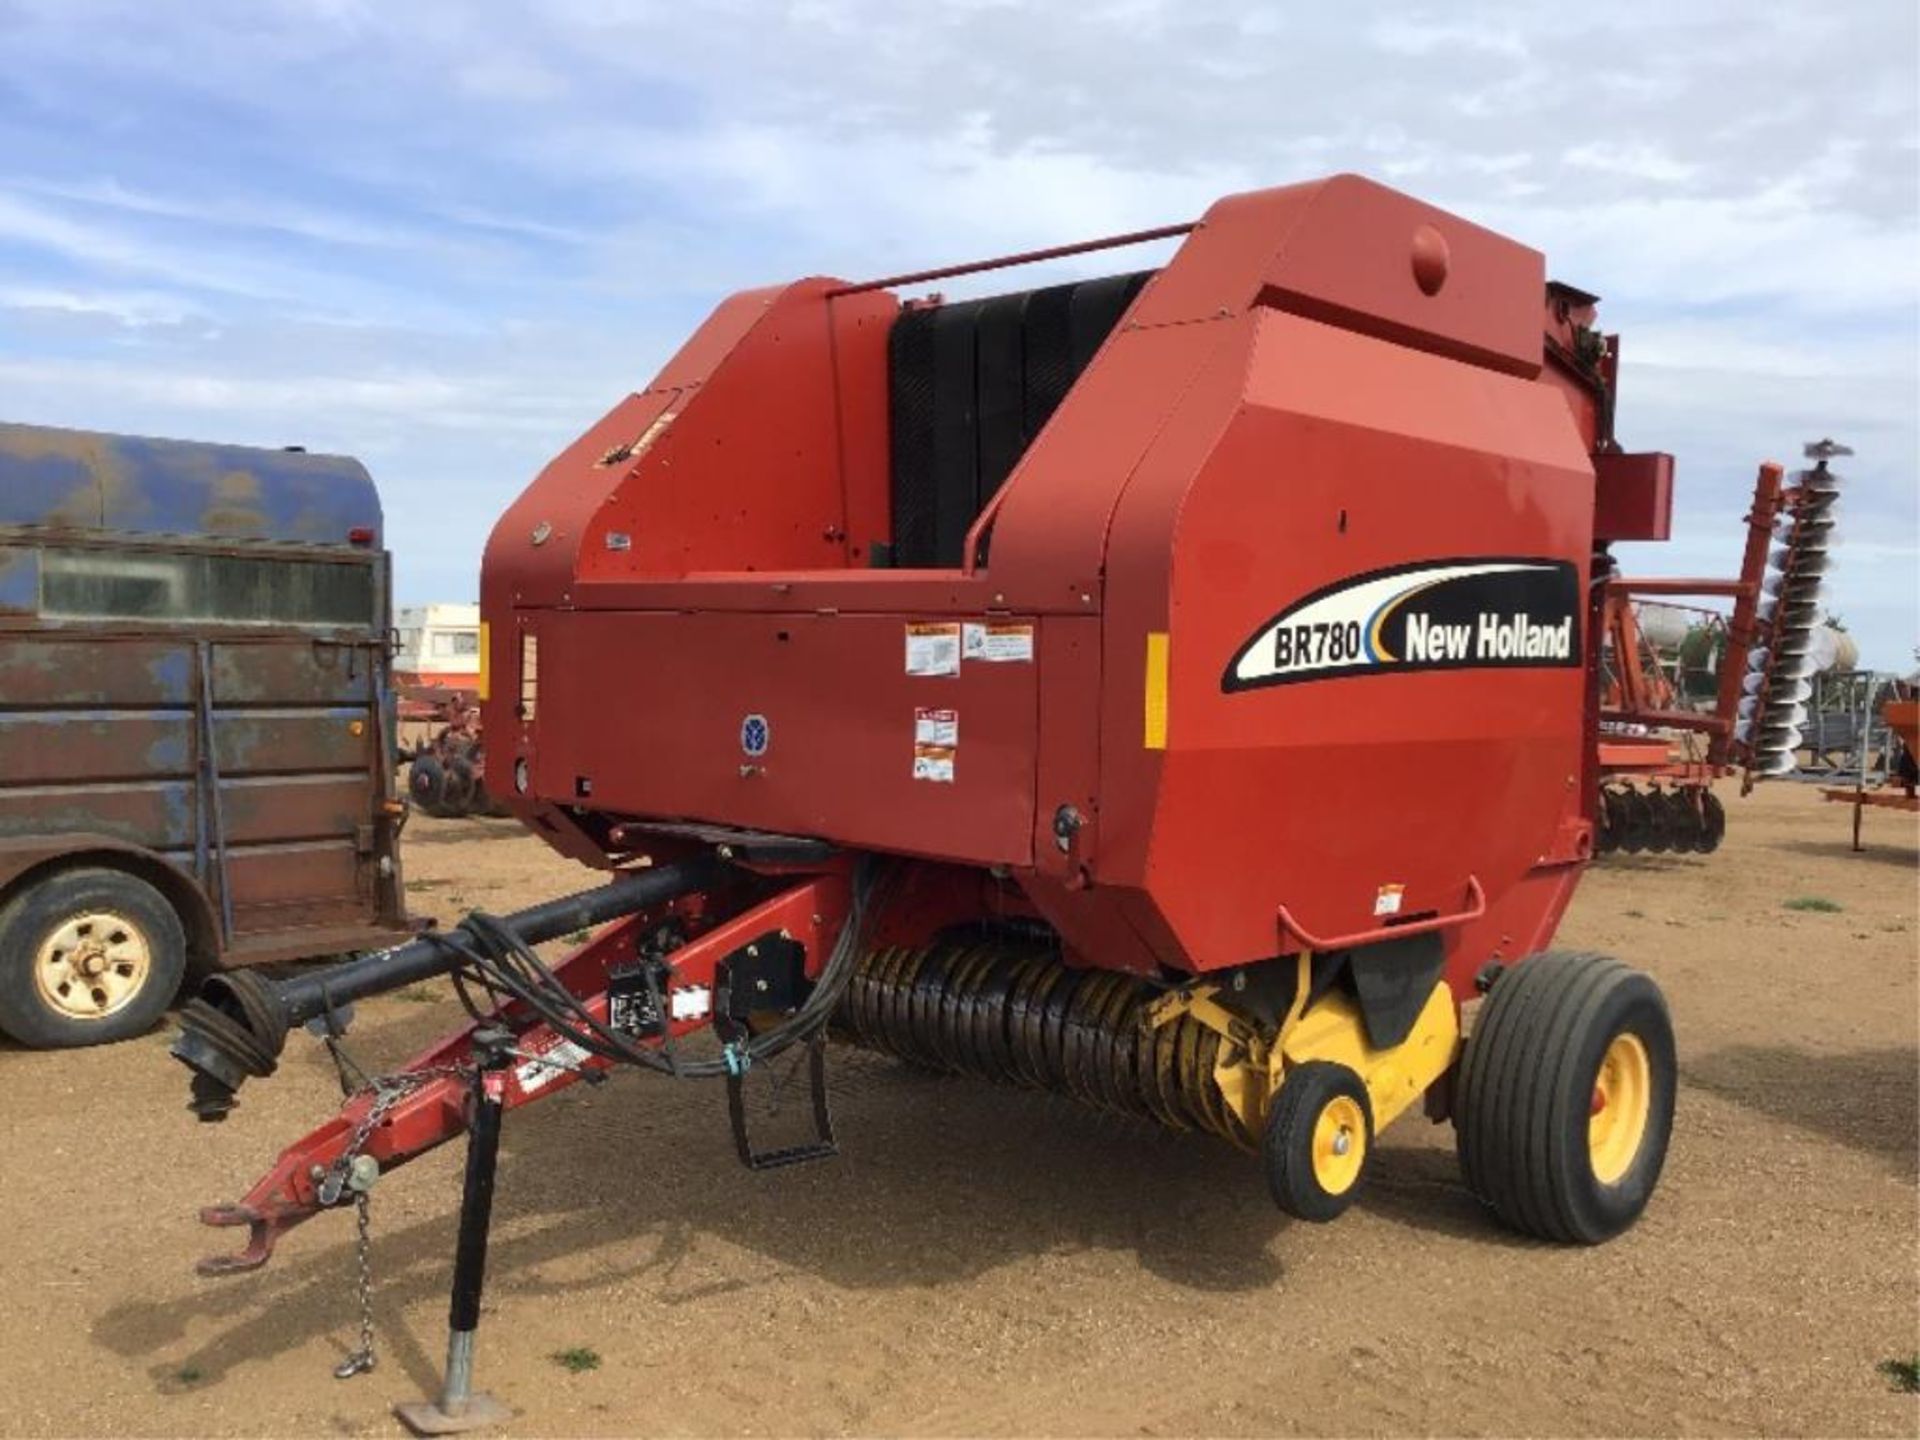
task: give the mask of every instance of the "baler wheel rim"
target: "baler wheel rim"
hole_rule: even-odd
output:
[[[1316,1060],[1290,1067],[1272,1101],[1261,1140],[1261,1153],[1271,1196],[1282,1211],[1312,1223],[1326,1223],[1345,1213],[1362,1190],[1369,1167],[1374,1131],[1371,1102],[1361,1075],[1337,1062]]]
[[[1604,1184],[1616,1184],[1625,1173],[1643,1144],[1652,1104],[1652,1066],[1645,1044],[1629,1031],[1616,1035],[1603,1056],[1593,1089],[1593,1111],[1588,1124],[1588,1145],[1595,1179]]]
[[[1357,1183],[1366,1158],[1365,1115],[1357,1101],[1347,1094],[1337,1094],[1331,1097],[1315,1119],[1312,1146],[1314,1177],[1330,1195],[1343,1195]]]

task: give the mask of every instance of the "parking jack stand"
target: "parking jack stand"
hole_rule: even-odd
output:
[[[503,1421],[511,1414],[506,1406],[491,1396],[472,1391],[475,1340],[479,1320],[504,1100],[506,1068],[510,1061],[512,1036],[503,1031],[485,1028],[472,1037],[476,1066],[473,1078],[472,1110],[449,1315],[449,1341],[445,1374],[438,1399],[397,1404],[394,1413],[415,1434],[425,1436],[458,1434]]]

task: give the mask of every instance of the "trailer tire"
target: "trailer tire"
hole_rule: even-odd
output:
[[[138,877],[117,869],[89,867],[60,871],[29,885],[0,908],[0,1031],[32,1048],[70,1048],[113,1042],[146,1032],[160,1018],[177,992],[186,968],[186,936],[180,917],[159,890]]]
[[[1367,1090],[1359,1075],[1344,1065],[1326,1061],[1308,1061],[1289,1070],[1269,1110],[1262,1146],[1269,1189],[1278,1207],[1294,1217],[1316,1223],[1329,1222],[1349,1208],[1364,1182],[1373,1146],[1373,1119]]]
[[[1458,1151],[1467,1187],[1505,1223],[1520,1232],[1561,1243],[1596,1244],[1623,1231],[1641,1215],[1656,1185],[1670,1140],[1676,1085],[1675,1045],[1667,1004],[1652,978],[1602,954],[1546,952],[1505,971],[1489,993],[1462,1051],[1456,1118]]]

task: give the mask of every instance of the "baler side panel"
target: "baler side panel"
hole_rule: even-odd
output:
[[[637,453],[586,529],[580,550],[577,576],[582,583],[715,572],[840,569],[846,567],[850,502],[867,523],[885,510],[885,475],[870,460],[876,415],[852,416],[861,428],[852,435],[864,463],[858,474],[843,476],[841,408],[835,385],[841,351],[854,379],[871,385],[872,351],[884,342],[884,323],[896,303],[886,294],[862,294],[828,304],[825,281],[806,281],[789,287],[765,302],[763,312]],[[849,494],[846,487],[856,481],[869,492]]]
[[[709,822],[820,837],[848,845],[980,864],[1026,865],[1032,861],[1037,667],[1030,663],[968,664],[959,675],[909,676],[904,663],[907,616],[798,613],[667,613],[594,611],[543,617],[539,709],[532,750],[532,789],[538,795],[576,798],[607,814]],[[959,731],[950,780],[915,777],[916,711],[951,712]]]
[[[1157,950],[1133,925],[1110,891],[1094,888],[1089,881],[1098,868],[1103,826],[1099,713],[1094,699],[1101,692],[1102,624],[1100,617],[1044,617],[1039,630],[1039,714],[1037,796],[1034,818],[1034,870],[1019,877],[1029,899],[1061,936],[1070,963],[1153,974],[1160,964]]]
[[[1223,672],[1238,650],[1287,604],[1358,574],[1441,558],[1510,555],[1567,561],[1583,578],[1591,542],[1593,474],[1565,404],[1551,389],[1274,311],[1259,316],[1243,411],[1200,467],[1143,465],[1114,523],[1106,655],[1108,780],[1101,880],[1145,888],[1197,968],[1240,963],[1279,949],[1274,906],[1284,902],[1309,931],[1338,935],[1375,927],[1380,886],[1401,885],[1401,915],[1462,910],[1470,870],[1497,902],[1558,844],[1565,822],[1579,817],[1584,614],[1577,618],[1570,660],[1550,667],[1379,673],[1223,693]],[[1156,595],[1172,640],[1166,751],[1158,756],[1142,747],[1139,715],[1146,633],[1156,628]],[[1140,781],[1159,769],[1147,810]]]
[[[514,607],[560,605],[572,599],[584,535],[595,513],[632,467],[601,465],[602,457],[648,433],[681,402],[683,391],[659,388],[627,396],[556,457],[504,512],[489,537],[482,568],[482,615],[508,615]],[[491,623],[492,651],[488,658],[490,674],[507,674],[510,627]],[[510,720],[510,713],[484,715],[486,729],[498,735]]]

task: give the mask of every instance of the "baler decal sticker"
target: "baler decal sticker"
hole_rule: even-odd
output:
[[[1354,576],[1309,594],[1271,618],[1236,653],[1223,674],[1222,690],[1231,692],[1305,680],[1440,669],[1578,666],[1582,657],[1579,629],[1581,578],[1572,563],[1551,559],[1490,557],[1428,561]]]
[[[950,784],[954,782],[958,742],[958,712],[951,708],[916,707],[914,714],[914,743],[912,773],[914,779]]]
[[[962,628],[960,622],[948,623],[910,623],[905,628],[905,673],[910,676],[958,676],[961,670]]]

